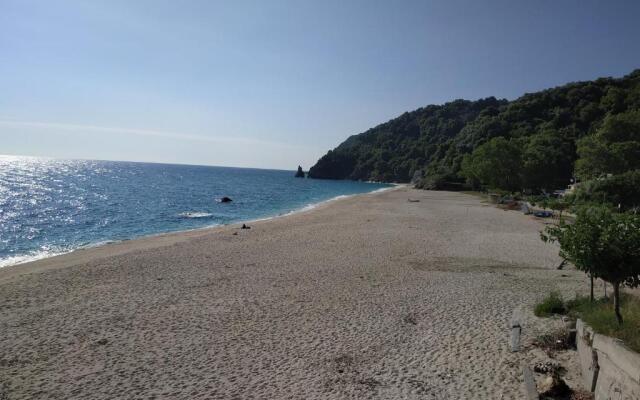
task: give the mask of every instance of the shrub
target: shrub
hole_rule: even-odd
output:
[[[598,202],[607,203],[617,207],[619,204],[622,210],[630,210],[640,206],[640,170],[633,170],[625,173],[605,178],[588,181],[581,185],[577,192],[577,196],[581,202]]]
[[[534,314],[539,317],[546,317],[550,316],[554,314],[565,314],[567,310],[566,309],[564,302],[561,296],[557,291],[553,291],[539,303],[535,306],[534,310]]]

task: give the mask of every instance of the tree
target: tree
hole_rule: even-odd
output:
[[[527,188],[536,191],[543,189],[551,190],[566,187],[570,181],[572,169],[574,147],[567,139],[562,137],[559,133],[551,130],[546,130],[541,133],[531,136],[524,146],[522,154],[523,180],[523,185]]]
[[[604,120],[602,126],[594,135],[587,136],[578,141],[577,150],[579,157],[576,163],[576,173],[583,179],[597,178],[607,174],[619,174],[631,170],[640,169],[640,110],[633,110],[628,112],[607,116]]]
[[[625,92],[619,88],[615,87],[611,87],[607,92],[607,93],[601,100],[601,105],[604,109],[613,113],[617,113],[623,111],[625,107]]]
[[[625,173],[601,179],[597,179],[583,183],[579,188],[576,196],[581,202],[607,203],[618,208],[618,206],[624,211],[637,209],[640,205],[640,170],[634,170]]]
[[[464,157],[461,167],[461,175],[465,177],[470,181],[476,181],[493,188],[514,191],[521,188],[521,147],[513,140],[508,140],[503,137],[497,137],[478,147],[471,154]]]
[[[624,284],[630,287],[637,287],[640,283],[640,215],[624,213],[614,213],[609,208],[602,206],[580,208],[574,225],[561,222],[558,226],[547,227],[542,235],[542,240],[560,243],[560,256],[570,261],[580,270],[596,278],[600,278],[612,284],[614,291],[614,308],[618,324],[623,324],[623,318],[620,312],[620,286]]]
[[[577,152],[579,156],[576,162],[575,169],[576,174],[583,180],[588,179],[597,178],[607,174],[612,169],[611,167],[614,163],[612,155],[606,143],[594,135],[590,135],[583,138],[577,141]]]

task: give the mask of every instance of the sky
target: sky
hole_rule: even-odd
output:
[[[463,98],[472,100],[490,96],[513,99],[523,94],[570,82],[606,76],[620,77],[640,67],[640,1],[545,0],[341,1],[85,0],[0,0],[0,154],[288,169],[309,168],[318,158],[348,137],[416,108]]]

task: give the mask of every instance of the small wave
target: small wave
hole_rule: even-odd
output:
[[[0,268],[30,262],[39,260],[59,255],[66,253],[65,251],[60,252],[50,251],[39,251],[28,254],[15,256],[11,256],[6,258],[0,259]]]
[[[392,189],[400,185],[393,184],[394,186],[385,187],[374,190],[370,192],[371,194],[384,192]]]
[[[355,196],[359,194],[367,194],[365,193],[355,193],[357,194],[343,195],[338,195],[334,197],[314,203],[310,203],[302,207],[279,214],[256,219],[248,221],[249,222],[264,221],[271,220],[276,218],[288,216],[312,210],[322,205],[338,200],[349,198]],[[368,193],[373,193],[372,191]]]
[[[184,212],[177,215],[181,216],[179,217],[186,218],[209,218],[213,216],[213,214],[212,213],[200,212]]]
[[[12,256],[4,258],[0,258],[0,268],[20,264],[21,264],[70,253],[79,250],[103,246],[109,244],[120,242],[122,240],[105,240],[96,242],[83,244],[77,244],[72,247],[65,248],[57,246],[53,249],[46,249],[20,255]]]
[[[123,239],[121,240],[106,240],[100,241],[93,243],[89,243],[79,246],[77,249],[90,249],[91,248],[103,246],[108,244],[117,243],[121,241],[127,240],[129,239]],[[75,249],[71,251],[77,250]]]
[[[267,219],[274,218],[280,216],[286,216],[296,214],[298,213],[312,210],[318,207],[318,205],[324,202],[321,202],[317,203],[311,203],[306,205],[306,206],[286,212],[282,213],[277,216],[275,216],[264,218]]]

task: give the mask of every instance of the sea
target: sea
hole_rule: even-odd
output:
[[[279,216],[311,208],[323,202],[346,196],[386,189],[389,184],[348,181],[338,181],[295,178],[293,171],[149,163],[84,160],[64,160],[30,157],[0,156],[0,267],[22,263],[65,253],[78,249],[168,232],[197,229]],[[225,196],[232,198],[231,202],[219,202]]]

